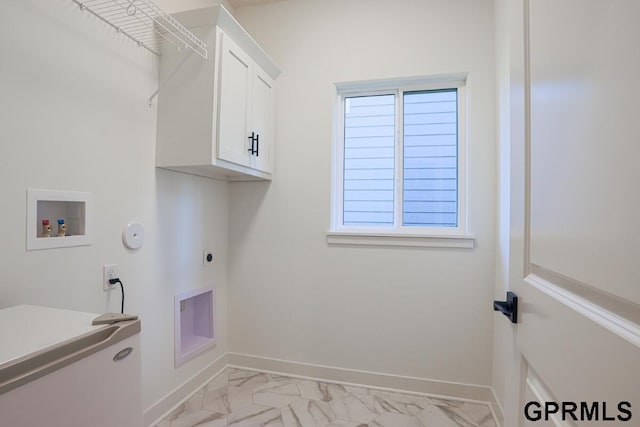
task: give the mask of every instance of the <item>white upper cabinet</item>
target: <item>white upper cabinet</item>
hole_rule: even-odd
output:
[[[222,33],[220,63],[220,93],[218,107],[219,114],[218,139],[218,158],[266,173],[271,173],[270,150],[272,143],[270,134],[273,119],[272,108],[273,98],[272,94],[273,80],[229,37]]]
[[[233,180],[271,179],[273,146],[273,120],[274,81],[280,72],[266,54],[223,7],[216,6],[179,14],[175,16],[207,44],[210,54],[206,61],[193,54],[185,60],[184,54],[162,55],[160,63],[160,85],[171,76],[160,92],[158,103],[158,124],[156,166],[203,176]]]

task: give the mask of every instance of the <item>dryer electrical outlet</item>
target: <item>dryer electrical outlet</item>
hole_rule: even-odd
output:
[[[214,253],[212,249],[204,249],[203,252],[203,266],[206,267],[212,265],[214,258]]]

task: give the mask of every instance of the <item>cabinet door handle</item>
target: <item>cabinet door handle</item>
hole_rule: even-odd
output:
[[[258,158],[259,156],[259,134],[256,134],[256,148],[255,153]]]
[[[255,147],[254,144],[256,143],[257,139],[255,136],[255,132],[252,132],[251,136],[250,136],[247,138],[251,140],[251,148],[250,148],[246,151],[249,151],[251,155],[253,155],[257,153],[257,149],[253,148]]]
[[[251,155],[254,155],[259,156],[259,134],[254,133],[253,131],[251,135],[247,138],[251,140],[251,147],[246,151],[249,151]]]

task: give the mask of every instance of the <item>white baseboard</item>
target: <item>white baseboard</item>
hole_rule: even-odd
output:
[[[262,371],[270,371],[299,377],[303,377],[345,384],[363,385],[369,388],[374,388],[410,392],[451,399],[487,403],[495,401],[491,388],[487,386],[483,386],[442,381],[422,378],[385,374],[296,362],[235,353],[228,353],[229,364],[234,367],[249,368]]]
[[[483,403],[488,405],[499,424],[503,426],[503,411],[491,387],[421,378],[395,375],[325,366],[235,353],[225,353],[144,412],[144,426],[151,426],[160,421],[207,382],[228,367],[261,371],[342,384],[361,386],[369,388],[407,392],[455,400]]]
[[[151,426],[163,419],[165,417],[212,378],[222,372],[228,365],[228,352],[219,357],[210,364],[190,378],[144,412],[144,426]]]

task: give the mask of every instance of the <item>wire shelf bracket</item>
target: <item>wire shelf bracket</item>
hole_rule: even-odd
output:
[[[149,98],[147,104],[151,108],[153,100],[159,93],[168,81],[172,79],[173,77],[190,57],[194,50],[187,50],[183,55],[183,57],[171,73],[163,82],[159,83],[158,87]]]
[[[206,60],[208,56],[207,45],[174,18],[166,13],[156,5],[154,0],[73,0],[82,10],[90,13],[113,28],[119,33],[134,41],[137,45],[158,56],[168,52],[175,51],[184,52],[184,58],[165,82],[161,83],[158,88],[151,96],[148,101],[149,106],[167,81],[172,77],[190,56],[194,52]]]

